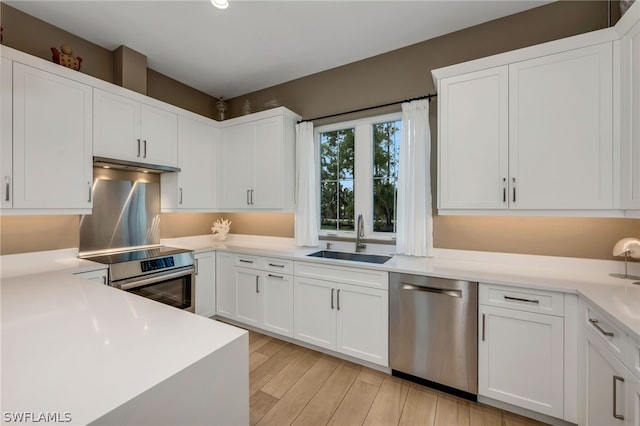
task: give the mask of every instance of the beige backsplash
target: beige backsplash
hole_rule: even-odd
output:
[[[451,216],[434,216],[434,246],[438,248],[559,256],[600,259],[614,259],[611,252],[615,242],[624,237],[640,237],[640,219],[596,218],[504,217]],[[79,247],[79,215],[64,216],[1,216],[0,221],[0,254],[8,254]],[[232,221],[231,233],[267,236],[294,237],[294,215],[290,213],[166,213],[161,215],[160,236],[164,238],[208,234],[214,221],[221,217]]]

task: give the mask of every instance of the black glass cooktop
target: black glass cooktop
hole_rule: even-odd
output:
[[[150,248],[139,250],[113,253],[84,257],[84,259],[104,264],[110,265],[120,263],[143,260],[181,253],[190,252],[190,250],[164,246]]]

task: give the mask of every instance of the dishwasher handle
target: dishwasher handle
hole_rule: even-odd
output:
[[[417,291],[427,292],[446,295],[451,297],[462,298],[462,291],[460,290],[447,289],[443,288],[426,286],[422,286],[406,283],[402,283],[402,290]]]

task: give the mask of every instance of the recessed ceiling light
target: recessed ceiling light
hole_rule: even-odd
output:
[[[104,165],[103,168],[106,169],[110,169],[110,166]]]
[[[228,0],[211,0],[211,3],[216,7],[220,9],[226,9],[228,6],[229,5]]]

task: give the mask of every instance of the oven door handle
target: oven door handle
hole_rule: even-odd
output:
[[[160,282],[179,277],[184,276],[190,275],[194,273],[195,269],[194,267],[190,267],[171,273],[167,274],[155,275],[152,277],[144,279],[139,279],[129,280],[128,282],[121,284],[116,283],[114,286],[122,290],[128,290],[146,285]]]

